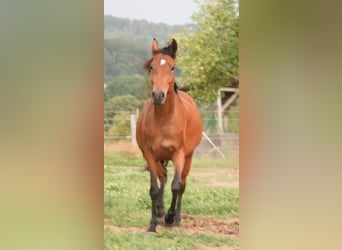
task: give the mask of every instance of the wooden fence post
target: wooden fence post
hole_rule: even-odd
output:
[[[130,116],[130,120],[131,134],[131,143],[133,144],[137,144],[136,139],[136,116],[135,114],[131,114]]]

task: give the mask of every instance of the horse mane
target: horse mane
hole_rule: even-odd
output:
[[[174,82],[174,90],[177,94],[179,89],[180,89],[176,82]]]

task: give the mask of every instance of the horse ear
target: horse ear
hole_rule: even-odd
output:
[[[172,53],[176,54],[177,48],[177,43],[175,39],[172,39],[170,46],[169,44],[169,49]]]
[[[152,53],[153,55],[157,53],[159,49],[158,47],[158,43],[156,39],[154,37],[152,44]]]

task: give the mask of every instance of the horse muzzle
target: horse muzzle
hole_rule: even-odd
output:
[[[166,98],[166,94],[162,91],[153,91],[152,94],[152,98],[154,105],[161,105],[165,103]]]

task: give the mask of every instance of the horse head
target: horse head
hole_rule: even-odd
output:
[[[155,105],[163,105],[167,99],[167,95],[174,91],[175,91],[174,74],[175,66],[175,62],[177,47],[177,43],[175,39],[172,39],[171,43],[166,47],[159,49],[157,40],[153,38],[152,47],[152,53],[153,57],[148,61],[144,64],[144,68],[149,71],[150,78],[152,86],[152,100]]]

